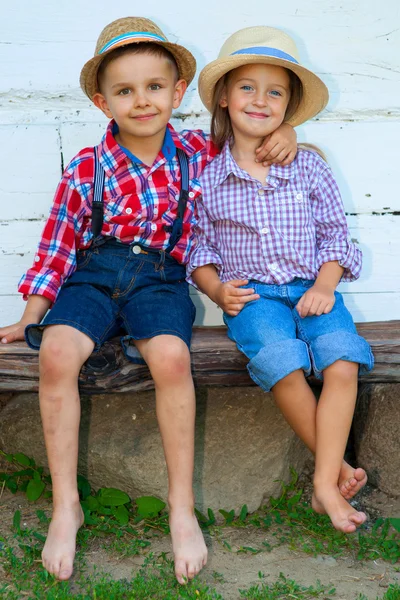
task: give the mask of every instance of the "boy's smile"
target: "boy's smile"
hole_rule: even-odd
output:
[[[112,61],[107,66],[101,81],[101,93],[96,94],[93,99],[94,103],[105,113],[108,118],[114,118],[119,128],[116,140],[141,158],[137,151],[138,144],[156,148],[156,155],[162,146],[165,133],[165,129],[170,119],[173,109],[179,106],[186,88],[186,82],[182,80],[177,81],[174,69],[166,58],[146,53],[126,53]]]

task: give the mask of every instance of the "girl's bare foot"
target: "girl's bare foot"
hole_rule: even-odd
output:
[[[174,558],[175,566],[175,574],[179,583],[184,584],[198,574],[207,561],[207,550],[203,536],[194,513],[193,508],[186,507],[176,508],[170,507],[169,520]]]
[[[84,517],[79,502],[67,507],[61,506],[54,509],[45,544],[42,553],[42,560],[44,568],[50,573],[60,580],[67,580],[72,576],[76,545],[76,536],[77,532],[83,523]]]
[[[342,468],[340,474],[338,484],[339,490],[342,496],[347,500],[353,498],[365,485],[367,481],[367,475],[364,469],[360,468],[355,469],[345,462],[343,462]]]
[[[339,491],[338,487],[333,485],[322,485],[314,487],[314,491],[312,499],[312,506],[315,511],[320,514],[328,514],[331,520],[333,525],[336,529],[345,533],[351,533],[355,531],[357,527],[364,523],[367,518],[365,514],[354,509],[343,497]]]

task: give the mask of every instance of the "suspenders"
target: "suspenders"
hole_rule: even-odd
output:
[[[171,233],[166,253],[171,252],[181,237],[183,230],[183,220],[188,198],[189,180],[189,168],[187,154],[182,150],[177,147],[177,153],[181,174],[181,187],[178,205],[177,215],[171,227],[166,225],[165,230]],[[103,195],[105,176],[105,172],[98,158],[97,147],[94,147],[94,186],[92,208],[92,231],[95,240],[101,233],[103,221]]]

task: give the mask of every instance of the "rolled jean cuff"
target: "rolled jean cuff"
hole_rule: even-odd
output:
[[[307,345],[301,340],[295,339],[280,342],[263,348],[250,361],[247,366],[249,373],[252,378],[263,390],[268,392],[279,381],[294,371],[301,369],[305,372],[305,377],[311,374],[311,363]]]
[[[374,358],[370,347],[367,341],[357,334],[344,331],[337,331],[337,332],[325,334],[319,337],[311,344],[311,348],[313,363],[315,374],[318,378],[322,378],[322,371],[338,360],[342,360],[360,364],[359,373],[362,374],[366,373],[372,369],[374,365]]]

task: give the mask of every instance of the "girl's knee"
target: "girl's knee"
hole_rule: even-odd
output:
[[[297,369],[284,377],[276,383],[273,387],[271,391],[274,392],[288,389],[292,389],[300,386],[306,383],[305,375],[303,369]]]
[[[344,383],[354,383],[358,378],[358,373],[359,367],[358,363],[351,362],[342,360],[338,360],[324,370],[324,380],[332,378],[335,381],[340,381]]]

